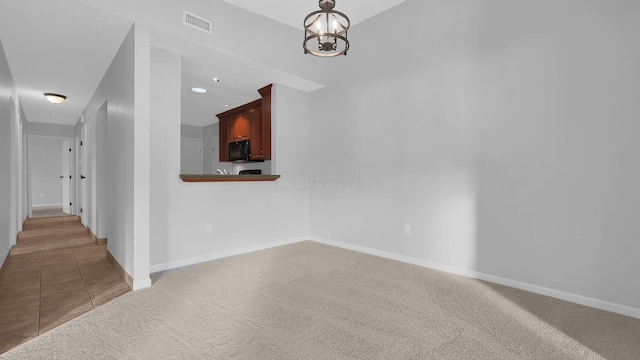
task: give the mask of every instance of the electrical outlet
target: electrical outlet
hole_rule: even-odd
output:
[[[208,235],[212,235],[213,233],[213,225],[211,224],[206,224],[205,227],[205,234]]]
[[[39,196],[41,198],[42,198],[46,195],[44,193],[40,193]]]
[[[404,234],[407,236],[411,236],[411,225],[405,224],[404,229]]]

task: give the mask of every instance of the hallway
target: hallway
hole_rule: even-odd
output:
[[[0,275],[0,354],[28,340],[87,312],[131,290],[116,268],[107,258],[107,245],[96,245],[90,234],[75,215],[65,217],[31,218],[25,222],[23,232],[19,235],[17,243],[12,249],[4,270]]]

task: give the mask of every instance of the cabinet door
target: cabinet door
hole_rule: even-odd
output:
[[[240,141],[249,139],[249,121],[248,117],[249,113],[245,112],[233,117],[231,121],[230,128],[230,142]]]
[[[229,149],[228,145],[229,141],[229,119],[221,119],[219,122],[219,162],[229,162],[229,152],[228,154]]]
[[[262,123],[261,108],[258,108],[250,110],[249,115],[250,134],[251,158],[253,160],[264,160],[264,154],[262,142]]]

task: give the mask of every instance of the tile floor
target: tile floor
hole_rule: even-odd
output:
[[[106,257],[107,245],[96,245],[89,233],[76,216],[37,218],[27,219],[16,245],[12,248],[7,265],[0,279],[0,354],[20,344],[80,315],[131,290],[115,267]]]

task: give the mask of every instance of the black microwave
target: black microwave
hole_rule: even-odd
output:
[[[250,161],[250,140],[243,140],[245,141],[232,142],[228,144],[229,152],[229,162],[243,162]]]

